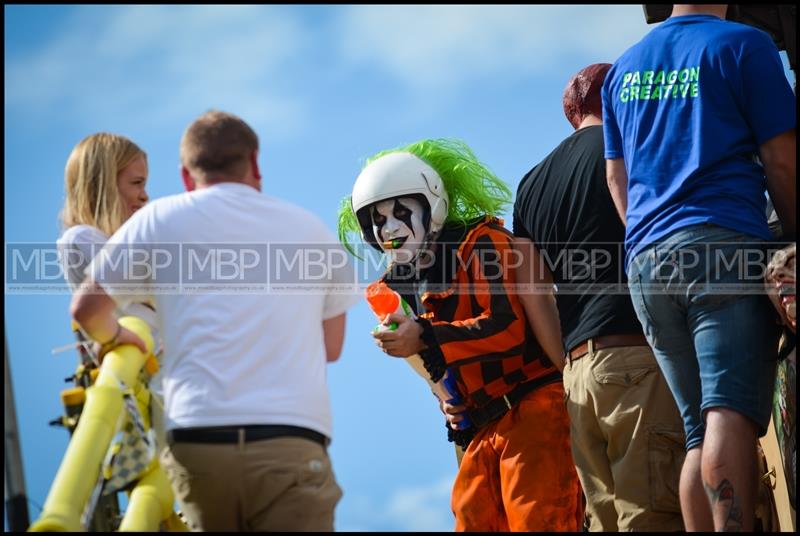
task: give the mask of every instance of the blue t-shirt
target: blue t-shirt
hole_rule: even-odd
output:
[[[707,222],[764,239],[771,239],[765,212],[765,176],[762,166],[754,159],[762,143],[796,126],[795,98],[787,79],[777,49],[768,34],[749,26],[722,20],[710,15],[690,15],[669,18],[621,56],[609,71],[602,91],[605,146],[605,158],[612,159],[624,158],[628,176],[628,197],[626,239],[627,264],[644,247],[684,227]]]

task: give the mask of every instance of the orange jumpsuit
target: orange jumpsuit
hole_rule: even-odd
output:
[[[464,226],[446,225],[437,241],[438,249],[435,264],[422,272],[417,283],[425,311],[420,314],[424,340],[429,348],[421,353],[432,379],[437,382],[447,369],[456,375],[458,386],[477,430],[462,459],[453,489],[451,503],[458,531],[577,531],[581,528],[583,512],[582,493],[571,455],[568,417],[564,404],[564,394],[560,376],[536,342],[527,323],[522,305],[511,287],[514,283],[513,271],[505,268],[512,259],[510,234],[498,219],[485,217]]]

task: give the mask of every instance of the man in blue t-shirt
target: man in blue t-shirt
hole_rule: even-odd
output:
[[[626,264],[634,307],[683,416],[687,454],[681,476],[680,495],[686,530],[753,530],[757,474],[755,464],[757,438],[765,433],[769,420],[776,344],[773,314],[760,289],[767,241],[771,238],[765,214],[765,188],[769,191],[785,231],[794,235],[796,202],[795,101],[775,45],[767,34],[748,26],[725,21],[727,5],[674,5],[672,16],[626,52],[615,62],[603,86],[603,110],[608,184],[618,211],[626,227]]]

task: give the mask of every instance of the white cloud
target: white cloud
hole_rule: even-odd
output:
[[[311,127],[311,106],[323,100],[308,73],[346,73],[358,68],[370,73],[386,73],[401,83],[401,89],[447,92],[472,81],[512,80],[522,76],[547,76],[547,71],[577,62],[610,61],[649,30],[640,6],[446,5],[373,5],[299,9],[289,6],[190,6],[138,5],[134,6],[84,6],[75,8],[40,47],[24,52],[6,50],[6,109],[24,112],[22,124],[41,123],[62,115],[66,121],[98,128],[98,118],[128,116],[147,128],[187,122],[208,108],[222,108],[237,113],[273,137],[294,137]],[[305,14],[320,8],[331,14],[321,24]],[[325,65],[313,63],[324,57]]]
[[[649,31],[640,6],[542,6],[507,5],[503,6],[472,5],[458,6],[429,5],[411,6],[372,6],[348,6],[337,23],[343,57],[352,65],[383,69],[413,89],[453,88],[472,79],[493,76],[509,77],[542,74],[547,69],[560,64],[576,54],[602,61],[613,62],[619,54]]]
[[[450,506],[451,492],[455,473],[420,486],[400,487],[389,491],[389,496],[384,501],[373,496],[358,495],[348,499],[347,512],[337,512],[336,530],[345,532],[382,531],[425,532],[450,532],[454,530],[455,521]]]
[[[148,6],[82,7],[63,23],[63,30],[43,47],[24,57],[12,56],[6,63],[6,106],[43,117],[64,112],[77,119],[108,114],[127,114],[156,128],[178,117],[186,122],[208,108],[222,108],[240,114],[252,123],[263,122],[280,134],[294,135],[307,121],[306,103],[293,94],[289,75],[293,63],[308,44],[302,26],[288,10],[274,6]]]
[[[454,527],[454,518],[450,508],[450,500],[454,476],[450,476],[435,481],[426,486],[410,488],[400,488],[393,493],[387,506],[387,516],[401,528],[397,530],[433,532],[452,531]]]

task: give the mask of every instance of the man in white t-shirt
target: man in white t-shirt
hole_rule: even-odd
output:
[[[92,280],[74,298],[71,312],[87,333],[96,340],[144,345],[133,333],[117,324],[113,307],[147,299],[155,303],[166,356],[162,364],[168,444],[161,461],[169,476],[190,529],[209,531],[333,531],[333,510],[341,495],[326,450],[331,434],[331,411],[326,380],[326,363],[338,359],[343,342],[346,310],[360,298],[354,288],[354,274],[333,235],[315,215],[289,203],[261,194],[257,136],[243,120],[226,113],[214,111],[202,115],[187,129],[181,142],[182,176],[188,192],[156,200],[139,210],[115,233],[87,271]]]

